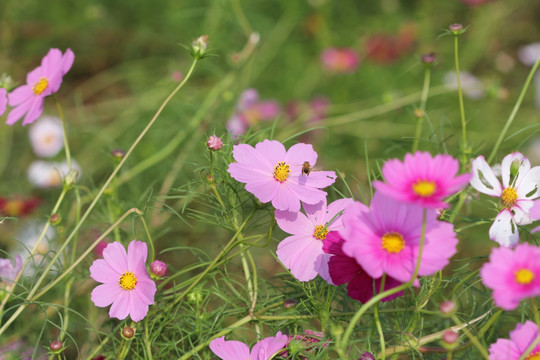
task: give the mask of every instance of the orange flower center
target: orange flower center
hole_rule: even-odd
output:
[[[24,202],[20,200],[10,200],[12,201],[7,201],[7,202],[4,207],[4,212],[9,216],[19,216],[22,212],[22,210],[24,206]]]
[[[291,173],[289,165],[284,162],[277,162],[279,163],[275,166],[273,174],[275,179],[283,183],[285,181],[286,181],[290,173]]]
[[[436,190],[436,185],[434,182],[430,181],[422,180],[418,180],[412,184],[413,191],[418,195],[422,197],[427,197],[432,195]]]
[[[33,91],[35,95],[39,95],[44,92],[48,85],[48,81],[46,78],[40,77],[39,81],[34,85]]]
[[[515,279],[517,283],[524,285],[530,284],[534,279],[535,278],[535,274],[531,271],[528,269],[521,269],[515,272]]]
[[[540,352],[536,352],[536,353],[531,354],[526,357],[525,360],[540,360]]]
[[[137,283],[137,279],[134,273],[130,272],[124,272],[121,276],[118,281],[118,283],[123,290],[130,290],[134,289]]]
[[[509,208],[513,206],[516,202],[518,197],[517,191],[512,187],[507,187],[509,188],[504,189],[501,196],[501,199],[505,208]]]
[[[317,239],[322,240],[324,240],[326,237],[329,231],[328,230],[324,225],[317,225],[315,228],[313,236]]]
[[[382,238],[382,247],[389,253],[400,253],[403,249],[405,245],[405,242],[401,234],[394,232],[389,232],[391,233],[386,233]]]

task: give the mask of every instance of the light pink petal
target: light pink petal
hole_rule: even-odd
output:
[[[102,259],[99,259],[94,261],[90,268],[90,276],[95,280],[102,283],[112,283],[117,284],[120,277],[122,273],[120,273],[110,267],[106,261]]]
[[[109,266],[118,273],[122,274],[128,270],[127,258],[127,254],[125,249],[121,243],[117,242],[113,242],[108,244],[106,248],[103,251],[103,257]]]
[[[139,266],[142,262],[143,266],[146,261],[148,251],[146,243],[137,240],[133,240],[128,244],[127,259],[127,270],[134,272],[138,266]]]
[[[315,170],[308,175],[301,175],[294,181],[302,185],[318,188],[323,188],[327,187],[331,185],[335,182],[337,176],[334,171],[319,171]]]
[[[122,290],[120,286],[116,283],[106,283],[100,285],[93,289],[91,295],[91,299],[94,304],[99,307],[105,307],[109,305],[115,301],[119,297]]]
[[[299,143],[292,146],[287,152],[285,157],[285,161],[290,164],[293,164],[298,166],[302,166],[304,162],[308,161],[311,167],[315,166],[317,159],[317,153],[313,150],[313,146],[310,144]]]
[[[75,56],[73,52],[70,48],[68,48],[63,56],[62,60],[61,69],[62,75],[65,75],[71,68],[74,61]]]
[[[230,340],[231,341],[225,341],[225,337],[223,335],[222,337],[215,339],[210,342],[209,346],[213,353],[221,359],[224,360],[229,360],[250,359],[250,351],[248,346],[242,342]]]
[[[276,196],[282,185],[277,181],[275,179],[266,177],[257,180],[253,180],[247,183],[245,187],[246,190],[254,195],[257,199],[263,203],[266,203],[273,200]]]
[[[33,92],[32,87],[27,85],[23,85],[18,87],[9,93],[8,97],[8,101],[10,106],[14,107],[26,101],[34,96],[35,96]]]
[[[274,199],[272,200],[272,204],[275,209],[294,212],[298,212],[300,209],[300,200],[302,200],[296,193],[291,190],[292,186],[289,186],[285,183],[278,183],[278,188],[275,195]]]
[[[24,126],[28,124],[32,123],[38,118],[41,116],[43,109],[44,102],[44,98],[39,96],[35,96],[32,100],[32,103],[26,115],[23,120],[22,125]]]
[[[316,188],[302,185],[293,183],[294,182],[288,182],[287,185],[288,192],[295,200],[298,199],[304,203],[311,204],[316,204],[322,201],[327,197],[327,193],[323,191]],[[290,211],[299,211],[299,206],[298,209]]]
[[[299,212],[294,212],[275,210],[275,218],[278,225],[282,230],[290,234],[307,235],[312,235],[314,231],[314,225],[303,213]]]
[[[456,253],[458,240],[454,232],[452,224],[445,222],[438,222],[436,227],[429,231],[426,235],[426,243],[423,250],[419,275],[424,276],[429,276],[444,268],[449,263],[449,259]],[[418,249],[416,249],[414,258],[417,259],[418,253]]]
[[[273,172],[274,167],[278,164],[271,162],[263,155],[261,156],[259,152],[251,146],[246,144],[233,145],[233,156],[236,161],[244,164],[251,165],[253,169],[257,169],[263,173]]]
[[[149,278],[145,279],[137,276],[138,281],[136,286],[134,290],[138,295],[143,303],[147,305],[150,305],[154,303],[154,298],[156,291],[156,286],[154,281]]]
[[[261,169],[263,168],[257,168],[250,164],[242,163],[231,163],[229,166],[228,171],[232,177],[236,180],[240,182],[247,183],[254,182],[271,181],[276,182],[273,176],[273,168]]]
[[[315,264],[319,255],[323,254],[322,245],[322,241],[314,239],[312,236],[298,236],[294,235],[286,238],[279,243],[276,253],[279,259],[290,271],[299,281],[309,281],[316,277],[318,273]]]
[[[0,88],[0,117],[5,112],[7,104],[7,92],[5,88]]]
[[[315,268],[318,273],[328,284],[333,285],[332,278],[329,271],[329,261],[332,256],[332,255],[324,253],[320,255],[316,258],[315,264]]]
[[[62,53],[59,49],[55,48],[51,48],[47,54],[43,58],[41,64],[43,70],[43,74],[47,76],[45,77],[50,77],[55,72],[62,60]]]
[[[521,353],[513,342],[507,339],[498,339],[495,343],[490,346],[489,351],[489,360],[518,360],[521,355]]]
[[[516,329],[510,332],[510,339],[516,344],[517,348],[523,352],[535,341],[539,334],[538,327],[534,322],[528,320],[523,324],[517,324]],[[535,353],[536,348],[530,353]]]
[[[253,112],[257,114],[259,118],[258,120],[265,121],[274,119],[278,116],[281,111],[281,106],[277,101],[267,100],[268,101],[263,101],[253,105],[246,111]]]
[[[273,169],[278,163],[283,161],[287,162],[286,159],[286,151],[284,145],[278,141],[265,139],[263,142],[259,142],[255,147],[257,153],[258,153],[259,157],[263,158],[270,163]]]
[[[142,301],[137,292],[132,290],[128,291],[129,297],[129,313],[130,317],[133,321],[137,322],[143,319],[147,315],[149,307],[144,301]]]
[[[519,176],[524,176],[530,169],[530,164],[529,160],[520,153],[516,152],[508,155],[504,157],[501,163],[501,174],[503,182],[503,187],[506,188],[510,186],[511,165],[515,161],[517,161],[519,165],[518,174],[518,178],[515,180],[519,180]]]
[[[540,220],[540,198],[539,200],[535,200],[534,203],[533,207],[530,209],[529,216],[534,220]]]
[[[530,224],[534,219],[530,217],[529,213],[534,204],[533,200],[520,200],[518,199],[515,205],[510,209],[514,214],[514,221],[519,225],[526,225]]]
[[[7,118],[6,124],[11,125],[12,125],[18,121],[28,110],[32,105],[34,98],[29,98],[27,101],[17,106],[10,111]]]
[[[257,343],[253,348],[251,352],[250,360],[269,360],[272,356],[285,347],[288,341],[288,337],[286,335],[282,335],[281,332],[278,332],[275,337],[269,337],[262,340]]]
[[[489,235],[490,239],[497,242],[502,246],[509,247],[514,247],[519,241],[519,235],[517,226],[514,221],[512,214],[509,209],[503,209],[496,217],[492,225],[489,230]]]
[[[482,155],[472,161],[472,172],[473,176],[470,182],[471,186],[477,190],[483,193],[491,196],[498,197],[502,194],[502,189],[500,184],[493,172]]]
[[[128,315],[131,309],[129,291],[121,290],[116,297],[110,309],[109,314],[110,318],[116,318],[121,320],[125,319]]]
[[[39,66],[29,72],[26,78],[27,84],[33,91],[33,88],[40,79],[40,78],[44,77],[46,78],[45,74],[43,70],[42,66]]]
[[[347,198],[345,199],[339,199],[331,203],[328,207],[328,211],[326,217],[327,222],[333,221],[328,227],[333,230],[336,229],[341,229],[343,225],[342,224],[342,220],[341,216],[336,215],[341,212],[344,213],[346,209],[354,203],[354,199]]]

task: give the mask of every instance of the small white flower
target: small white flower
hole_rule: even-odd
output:
[[[39,188],[45,188],[60,187],[62,184],[62,179],[68,174],[69,170],[67,163],[65,162],[60,163],[56,162],[50,162],[39,160],[31,163],[28,169],[28,180],[35,186]],[[79,176],[81,172],[79,165],[72,159],[72,166],[77,172]]]
[[[50,116],[43,116],[31,126],[29,130],[29,134],[30,142],[35,154],[40,157],[44,157],[49,158],[55,156],[64,146],[62,125],[59,118]]]
[[[484,86],[482,82],[476,77],[470,73],[466,71],[460,71],[460,80],[462,89],[465,95],[475,100],[480,99],[484,96]],[[456,89],[458,88],[456,72],[450,71],[445,74],[443,81],[445,86],[449,89]]]
[[[482,155],[472,161],[473,176],[470,182],[471,186],[480,192],[491,196],[500,198],[500,210],[489,230],[489,235],[491,239],[506,247],[514,247],[519,241],[519,236],[517,225],[526,225],[532,222],[529,213],[534,204],[533,200],[539,197],[540,166],[531,168],[529,160],[520,153],[516,152],[506,156],[501,163],[502,186]]]

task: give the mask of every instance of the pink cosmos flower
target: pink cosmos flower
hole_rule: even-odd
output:
[[[326,69],[336,73],[350,73],[354,72],[357,68],[359,64],[359,58],[355,51],[351,49],[347,48],[326,48],[321,54],[321,59],[322,63]]]
[[[0,116],[5,112],[7,104],[7,90],[4,88],[0,88]]]
[[[408,282],[413,275],[417,260],[423,219],[423,212],[426,211],[426,225],[425,241],[419,271],[420,276],[431,275],[445,267],[448,263],[450,258],[456,251],[457,240],[452,224],[436,220],[436,210],[422,208],[417,205],[404,203],[376,192],[372,200],[370,208],[358,202],[348,207],[342,218],[344,229],[340,231],[345,241],[342,247],[343,253],[349,257],[353,257],[370,277],[377,279],[386,274],[401,282]]]
[[[403,162],[397,159],[388,160],[384,165],[382,169],[382,173],[386,182],[378,181],[374,182],[374,187],[381,192],[398,200],[416,204],[430,208],[446,208],[450,205],[444,202],[444,198],[460,190],[469,182],[471,175],[469,174],[456,175],[459,169],[459,164],[457,160],[448,155],[439,154],[433,157],[428,152],[417,152],[414,154],[406,154]]]
[[[251,351],[247,345],[239,341],[225,340],[225,336],[215,339],[210,342],[209,346],[213,353],[223,360],[267,360],[269,359],[287,344],[287,336],[282,334],[281,332],[277,332],[276,336],[263,339],[256,344]]]
[[[540,248],[527,244],[521,244],[512,249],[502,247],[493,249],[490,255],[489,262],[483,265],[480,272],[481,277],[485,286],[493,290],[493,297],[496,305],[505,310],[511,310],[516,308],[522,299],[540,295],[540,262],[537,261],[540,257]]]
[[[526,225],[532,222],[529,213],[534,204],[533,200],[539,197],[538,186],[540,179],[540,166],[531,168],[530,161],[519,152],[506,155],[501,164],[502,186],[482,155],[472,161],[473,176],[470,183],[473,188],[487,195],[500,198],[499,212],[489,230],[490,239],[496,241],[502,246],[513,247],[519,242],[519,233],[516,225]],[[514,163],[516,165],[513,171]]]
[[[153,304],[156,287],[146,270],[145,263],[147,256],[147,245],[143,242],[134,240],[129,243],[127,254],[124,247],[118,242],[110,243],[103,251],[103,259],[95,260],[90,268],[90,276],[95,280],[104,284],[96,287],[91,294],[91,299],[97,307],[105,307],[112,304],[109,312],[109,316],[123,320],[129,315],[133,321],[138,322],[146,316],[149,306]]]
[[[525,354],[529,346],[535,341],[539,334],[538,327],[533,321],[527,321],[523,324],[518,324],[514,330],[510,332],[510,339],[499,339],[489,347],[489,360],[517,360],[521,358],[521,356]],[[540,344],[536,345],[525,359],[532,360],[536,360],[540,358]]]
[[[326,280],[330,280],[328,273],[328,255],[323,252],[323,242],[328,232],[341,229],[342,225],[340,213],[349,205],[353,203],[353,199],[341,199],[333,202],[327,206],[326,199],[315,205],[303,204],[306,215],[300,212],[294,213],[276,210],[275,215],[278,226],[284,231],[292,235],[281,241],[276,252],[280,261],[284,264],[299,281],[310,281],[319,274]]]
[[[381,279],[375,279],[368,275],[353,257],[348,256],[343,252],[342,248],[345,241],[337,231],[331,231],[323,241],[323,249],[325,253],[334,255],[330,257],[328,264],[329,270],[329,274],[334,285],[340,285],[348,283],[347,289],[347,293],[350,297],[359,301],[365,303],[374,296],[374,288],[377,294],[381,286]],[[391,277],[387,277],[385,283],[385,291],[403,284],[396,280]],[[403,295],[402,291],[384,298],[380,301],[386,302]]]
[[[295,335],[288,335],[286,347],[290,347],[291,343],[294,343],[293,346],[295,349],[304,348],[299,352],[295,352],[295,359],[309,359],[310,357],[317,349],[326,348],[329,346],[329,342],[325,338],[325,334],[322,332],[318,332],[306,329],[302,335],[299,334]],[[277,355],[288,359],[290,354],[288,350],[284,350]]]
[[[40,157],[52,158],[64,147],[63,128],[60,118],[49,116],[42,116],[31,126],[28,132],[30,143],[35,154]]]
[[[74,60],[74,55],[71,49],[67,49],[64,55],[59,49],[54,48],[49,50],[48,54],[43,58],[40,66],[28,73],[27,78],[27,84],[19,87],[12,91],[8,96],[10,106],[14,107],[9,114],[6,123],[11,126],[18,121],[25,113],[26,115],[23,121],[23,126],[33,122],[41,115],[43,108],[44,98],[58,91],[62,82],[62,77],[68,72],[72,65]]]
[[[20,256],[16,254],[14,263],[9,259],[0,259],[0,283],[4,282],[8,284],[12,283],[15,278],[22,267],[22,260]]]
[[[272,100],[261,101],[257,90],[251,88],[246,90],[241,94],[233,115],[229,119],[226,125],[226,127],[232,135],[237,136],[244,134],[247,130],[250,127],[261,121],[267,121],[275,119],[280,114],[281,110],[280,104],[276,101]]]
[[[319,190],[334,183],[336,176],[334,171],[312,171],[307,175],[302,172],[303,163],[308,162],[311,167],[315,166],[317,159],[317,154],[313,149],[312,145],[301,143],[295,144],[287,151],[282,143],[274,140],[265,140],[254,147],[246,144],[241,144],[233,146],[233,155],[236,162],[229,165],[228,171],[235,180],[246,183],[246,190],[252,193],[263,203],[270,202],[278,210],[296,212],[300,211],[300,201],[306,204],[316,204],[326,199],[326,192]]]

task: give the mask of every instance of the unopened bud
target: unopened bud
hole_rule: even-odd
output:
[[[64,182],[65,186],[70,187],[75,184],[78,178],[78,174],[79,174],[78,170],[72,168],[66,175],[64,179]]]
[[[194,303],[198,303],[202,302],[203,298],[203,294],[198,290],[194,290],[187,295],[188,301]]]
[[[131,327],[127,326],[122,329],[122,336],[127,339],[131,339],[134,335],[135,334],[135,330]]]
[[[166,274],[167,270],[167,265],[163,262],[159,260],[156,260],[151,263],[150,268],[152,274],[159,278],[163,277]]]
[[[120,160],[124,158],[126,154],[127,153],[123,150],[119,149],[116,149],[112,150],[111,154],[115,159]]]
[[[414,111],[414,116],[417,118],[423,118],[425,117],[425,113],[422,109],[418,108],[417,107]]]
[[[63,345],[61,341],[57,339],[51,342],[49,347],[52,352],[57,353],[61,352],[63,348]]]
[[[448,300],[441,303],[439,309],[443,316],[448,317],[453,315],[457,309],[456,305],[453,301],[449,300]]]
[[[294,299],[289,299],[285,300],[283,306],[285,307],[283,308],[289,309],[294,307],[298,304],[298,300]]]
[[[362,353],[358,360],[375,360],[375,359],[374,355],[369,352],[365,351],[367,352]]]
[[[207,143],[207,145],[210,151],[217,151],[221,149],[223,145],[223,142],[221,138],[214,135],[212,135],[208,138]]]
[[[213,176],[209,175],[206,178],[206,179],[209,184],[213,184],[215,182],[215,178]]]
[[[452,330],[448,330],[444,332],[442,338],[445,343],[449,344],[453,344],[457,342],[459,338],[459,336],[457,332]]]
[[[206,55],[208,42],[208,35],[203,35],[193,40],[191,47],[191,53],[193,57],[197,59],[201,59]]]
[[[433,64],[435,62],[436,58],[436,56],[434,52],[432,52],[422,55],[421,60],[424,64],[429,65]]]
[[[56,213],[55,213],[50,216],[50,223],[55,226],[59,224],[61,222],[61,218],[60,214]]]
[[[455,24],[451,24],[449,27],[450,32],[454,35],[459,35],[463,33],[464,31],[463,25],[456,23]]]

